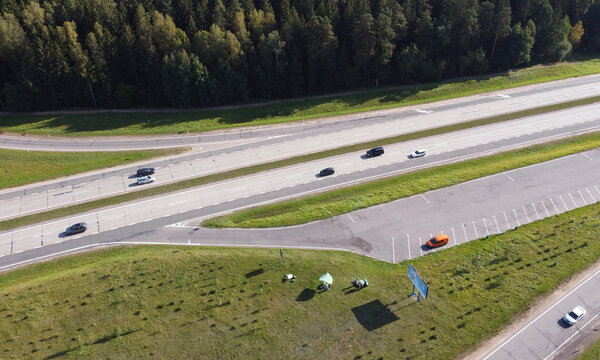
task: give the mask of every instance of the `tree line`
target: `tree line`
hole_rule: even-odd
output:
[[[32,110],[74,107],[125,108],[143,106],[199,107],[260,99],[283,98],[357,88],[438,80],[455,76],[478,75],[533,64],[563,60],[579,48],[600,49],[600,1],[590,0],[205,0],[1,0],[0,5],[0,107],[4,110]]]

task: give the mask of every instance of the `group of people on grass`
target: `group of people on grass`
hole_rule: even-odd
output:
[[[354,286],[354,290],[359,290],[365,287],[369,286],[367,279],[360,279],[357,275],[357,278],[350,283]],[[318,285],[317,290],[328,291],[332,284],[325,281],[323,281]],[[296,280],[296,276],[292,274],[285,274],[283,278],[283,282],[288,281],[293,282]]]
[[[357,278],[351,282],[354,287],[355,290],[359,290],[369,285],[367,279],[360,279],[357,275]]]

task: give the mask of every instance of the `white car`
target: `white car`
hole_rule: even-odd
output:
[[[155,181],[155,177],[153,176],[145,176],[137,178],[137,184],[139,185],[151,183]]]
[[[426,150],[424,149],[419,149],[421,150],[417,150],[412,153],[411,154],[411,158],[416,158],[421,157],[426,155]]]
[[[578,320],[585,316],[586,312],[586,311],[583,307],[579,306],[577,306],[563,317],[563,319],[566,323],[570,325],[574,325]]]

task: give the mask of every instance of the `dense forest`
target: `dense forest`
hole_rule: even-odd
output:
[[[31,110],[76,107],[122,108],[144,106],[198,107],[259,99],[282,98],[375,86],[437,80],[456,76],[484,74],[532,64],[563,60],[578,49],[600,50],[600,1],[590,0],[206,0],[0,0],[0,108],[4,110]]]

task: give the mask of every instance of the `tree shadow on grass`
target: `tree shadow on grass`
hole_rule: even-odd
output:
[[[264,273],[264,269],[260,268],[259,269],[249,272],[245,274],[245,277],[248,278],[254,277],[260,275]]]
[[[372,331],[398,320],[400,319],[385,305],[378,299],[351,309],[360,324],[368,331]]]
[[[108,335],[105,336],[94,341],[93,344],[102,344],[117,338],[129,335],[138,331],[139,330],[129,330],[131,331],[127,331],[120,333],[115,333]]]
[[[316,292],[314,289],[305,288],[298,296],[296,300],[296,301],[303,302],[307,301],[313,298]]]
[[[80,349],[81,348],[77,347],[75,348],[69,349],[58,352],[48,356],[43,359],[46,360],[55,359],[61,357],[62,357],[68,354],[69,352]]]
[[[504,76],[509,73],[504,71],[480,76],[457,77],[432,83],[415,83],[389,87],[356,89],[352,91],[334,94],[323,94],[319,96],[305,99],[299,98],[284,99],[280,102],[265,104],[259,99],[255,99],[255,103],[240,104],[241,109],[237,109],[237,103],[217,108],[198,108],[181,111],[170,109],[164,111],[149,109],[141,109],[137,112],[124,112],[114,111],[103,113],[59,114],[34,115],[18,114],[3,117],[3,125],[7,127],[37,123],[44,120],[37,128],[64,128],[66,133],[104,131],[136,126],[148,129],[190,122],[216,122],[227,127],[227,125],[250,124],[258,120],[279,117],[297,116],[299,113],[308,116],[313,113],[321,113],[323,107],[329,104],[350,108],[370,104],[375,100],[381,105],[391,105],[412,97],[418,96],[420,92],[432,90],[449,83],[454,83],[458,84],[471,81],[480,82],[499,76]],[[185,129],[193,132],[193,128]]]
[[[187,122],[210,123],[216,122],[226,127],[241,125],[250,125],[260,120],[293,116],[304,113],[303,117],[322,112],[320,108],[327,104],[333,103],[348,108],[359,107],[376,99],[383,103],[397,102],[424,89],[415,89],[389,90],[384,89],[349,95],[332,94],[321,98],[304,99],[287,99],[283,102],[265,105],[248,106],[237,109],[192,109],[181,111],[154,112],[141,110],[137,112],[119,112],[80,114],[17,115],[6,117],[4,125],[8,127],[31,124],[35,124],[43,120],[37,127],[62,129],[66,133],[112,131],[133,126],[143,129],[151,129],[159,127],[168,127]],[[193,127],[185,127],[189,131],[193,131]],[[434,84],[428,88],[435,88]]]

